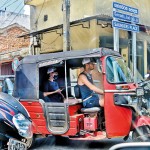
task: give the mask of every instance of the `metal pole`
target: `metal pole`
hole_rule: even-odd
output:
[[[63,0],[63,51],[69,51],[70,49],[70,0]]]
[[[120,52],[119,51],[119,29],[115,28],[113,28],[113,33],[114,47],[114,51]],[[114,22],[115,20],[118,21],[116,18],[113,18]],[[113,11],[116,11],[115,7],[114,9],[113,7]]]
[[[113,30],[114,34],[113,37],[114,35],[114,51],[120,52],[119,51],[119,29],[115,28],[113,28],[114,32]]]
[[[136,56],[136,32],[132,32],[132,58],[133,66],[133,70],[134,82],[137,82],[137,76],[136,69],[137,71],[136,63],[137,65]]]
[[[67,77],[67,68],[66,59],[65,62],[65,84],[66,94],[66,98],[68,101],[68,90]]]

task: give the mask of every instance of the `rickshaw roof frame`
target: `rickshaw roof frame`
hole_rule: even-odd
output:
[[[65,60],[78,58],[93,57],[100,57],[108,55],[119,56],[121,57],[121,55],[117,52],[113,50],[105,48],[95,48],[97,49],[81,50],[67,51],[63,52],[53,53],[46,54],[34,55],[24,57],[20,62],[20,64],[18,66],[22,64],[25,64],[36,63],[36,64],[51,60]]]
[[[109,56],[116,56],[121,57],[121,55],[117,52],[110,49],[104,48],[95,48],[97,49],[83,50],[69,51],[54,53],[44,54],[28,56],[25,57],[20,61],[15,73],[16,74],[16,78],[21,78],[25,79],[21,81],[21,83],[18,82],[20,81],[16,79],[14,89],[14,93],[13,93],[15,97],[19,97],[22,99],[39,99],[39,93],[40,95],[39,86],[39,69],[40,67],[44,67],[49,65],[53,65],[61,61],[63,61],[75,59],[81,59],[87,57],[100,57],[108,55]],[[33,77],[32,72],[35,72],[36,76],[35,74]],[[29,68],[31,70],[33,71],[29,71]],[[26,88],[25,92],[24,89],[24,88]],[[67,81],[66,79],[65,82]],[[28,98],[27,96],[28,94]]]

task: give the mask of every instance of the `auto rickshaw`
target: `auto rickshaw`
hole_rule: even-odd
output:
[[[137,140],[142,137],[148,137],[150,126],[150,120],[149,115],[143,115],[141,112],[143,89],[138,87],[136,83],[134,83],[131,72],[127,66],[119,53],[110,49],[102,48],[96,48],[98,49],[69,51],[54,53],[29,56],[22,59],[19,64],[15,73],[16,80],[14,86],[14,91],[13,95],[20,98],[20,101],[28,111],[33,122],[34,135],[38,136],[40,135],[45,136],[49,135],[60,136],[66,136],[71,139],[86,140],[97,140],[107,138],[124,137],[124,140],[128,138],[130,131],[133,131],[133,139]],[[77,83],[77,78],[82,69],[82,60],[87,57],[94,59],[96,64],[92,74],[94,80],[94,84],[98,87],[104,89],[104,108],[97,107],[89,108],[83,108],[82,101],[79,90],[75,90]],[[45,102],[43,95],[43,84],[47,79],[47,69],[51,66],[56,68],[59,75],[57,81],[65,98],[62,103],[52,102]]]

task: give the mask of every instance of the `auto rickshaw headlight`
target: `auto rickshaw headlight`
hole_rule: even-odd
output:
[[[136,105],[138,101],[136,97],[135,98],[135,94],[133,95],[129,94],[131,95],[123,94],[125,95],[121,94],[122,95],[118,94],[115,94],[114,97],[114,102],[116,105],[129,106]]]
[[[20,114],[14,115],[12,120],[15,126],[18,130],[19,135],[26,138],[31,138],[33,135],[32,128],[32,124],[29,120],[25,118],[25,116],[19,113]]]
[[[136,95],[139,96],[143,96],[144,94],[144,89],[142,88],[137,88],[136,91]]]

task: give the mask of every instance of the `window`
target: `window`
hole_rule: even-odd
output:
[[[122,58],[119,58],[115,57],[117,58],[112,57],[108,57],[106,61],[106,72],[107,80],[111,83],[124,83],[133,82],[133,79],[130,71],[128,67],[126,66],[125,65],[125,64]]]

